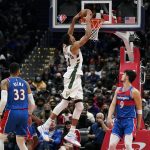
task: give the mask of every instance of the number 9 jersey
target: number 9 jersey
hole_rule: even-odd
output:
[[[18,110],[21,109],[28,109],[28,89],[26,81],[22,79],[19,77],[9,77],[11,78],[7,78],[8,82],[8,97],[7,104],[5,108],[6,110],[10,110],[11,108],[11,110],[15,109],[13,110],[18,109]]]

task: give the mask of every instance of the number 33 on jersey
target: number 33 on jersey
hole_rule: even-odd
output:
[[[28,89],[26,81],[25,81],[22,79],[18,77],[11,77],[7,79],[8,81],[9,86],[8,91],[8,99],[7,103],[8,102],[6,106],[6,109],[21,109],[28,108]]]

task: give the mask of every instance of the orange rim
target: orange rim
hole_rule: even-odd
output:
[[[102,25],[104,21],[104,19],[92,18],[91,21],[91,28],[94,29],[99,29]],[[85,24],[85,20],[83,19],[84,18],[80,19],[80,22],[81,24]]]

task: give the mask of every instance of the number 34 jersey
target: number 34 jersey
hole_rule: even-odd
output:
[[[27,109],[28,107],[28,89],[26,81],[19,77],[9,77],[11,78],[7,78],[8,82],[8,95],[7,104],[5,109],[7,110],[14,109]]]
[[[66,60],[67,64],[67,70],[65,74],[64,75],[65,78],[70,78],[70,76],[74,70],[75,69],[77,69],[76,74],[77,75],[83,75],[82,69],[82,65],[83,59],[81,51],[79,49],[79,54],[77,55],[73,55],[71,51],[70,52],[71,45],[67,46],[63,46],[63,50],[64,56]]]

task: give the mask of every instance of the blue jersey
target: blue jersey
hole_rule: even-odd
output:
[[[123,92],[123,87],[121,87],[117,93],[117,98],[116,96],[117,101],[116,110],[116,118],[120,119],[121,118],[136,118],[136,112],[134,99],[132,98],[131,93],[133,88],[132,86],[128,89],[130,90],[124,91]]]
[[[11,77],[7,79],[8,81],[8,95],[7,104],[5,108],[6,110],[21,109],[27,109],[28,107],[28,89],[26,81],[22,79],[19,77]]]

